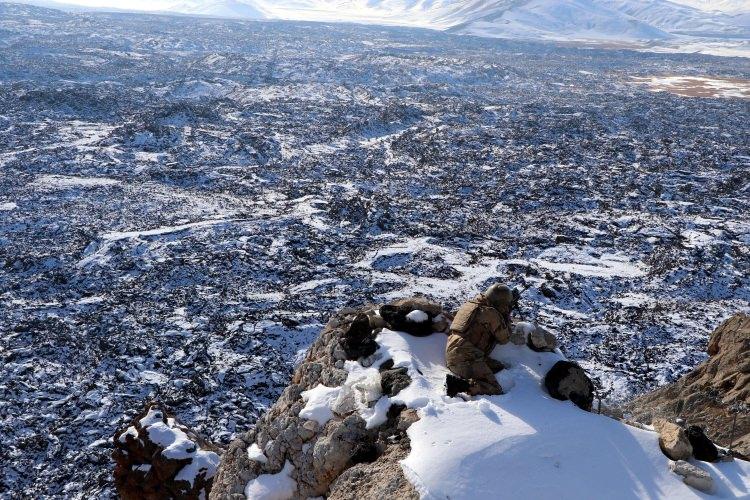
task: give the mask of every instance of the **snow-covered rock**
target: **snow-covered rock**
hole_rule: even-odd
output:
[[[115,450],[113,454],[116,464],[114,475],[118,493],[122,499],[163,498],[205,498],[209,494],[219,462],[221,450],[214,445],[209,443],[181,424],[161,405],[152,403],[128,426],[114,435]]]

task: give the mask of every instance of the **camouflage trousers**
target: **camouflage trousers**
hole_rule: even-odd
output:
[[[470,386],[469,394],[474,395],[484,394],[491,395],[503,394],[501,386],[496,380],[495,373],[503,369],[502,363],[490,358],[481,350],[476,347],[470,342],[457,335],[450,335],[446,350],[446,364],[449,370],[458,376],[469,381]]]

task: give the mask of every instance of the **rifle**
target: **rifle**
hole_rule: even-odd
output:
[[[518,287],[514,287],[512,291],[511,312],[516,311],[521,320],[525,319],[524,318],[520,310],[519,304],[521,296],[531,285],[526,285],[521,291]]]

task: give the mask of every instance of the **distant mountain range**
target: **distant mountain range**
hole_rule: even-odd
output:
[[[679,0],[675,2],[664,0],[219,0],[215,1],[205,0],[155,0],[147,9],[180,14],[249,19],[270,19],[359,22],[423,27],[446,30],[456,33],[500,38],[557,40],[670,49],[683,49],[737,55],[750,54],[750,0]],[[116,5],[121,9],[123,5],[143,6],[134,0],[130,3],[121,2]],[[82,3],[108,0],[73,0]]]

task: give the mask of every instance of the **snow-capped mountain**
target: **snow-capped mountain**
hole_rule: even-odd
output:
[[[364,23],[420,27],[447,30],[453,33],[513,39],[572,41],[646,47],[669,50],[700,51],[742,56],[750,50],[750,2],[746,0],[721,0],[714,2],[703,0],[391,0],[157,0],[144,7],[144,2],[132,0],[126,3],[111,4],[111,8],[158,11],[190,15],[251,19],[269,19]],[[72,0],[76,5],[100,8],[106,6],[109,0]],[[25,0],[30,3],[50,2],[46,0]]]
[[[671,0],[675,3],[686,5],[703,10],[709,11],[726,12],[750,12],[750,1],[746,0]]]
[[[733,39],[745,44],[750,35],[750,15],[736,12],[747,6],[747,2],[729,1],[712,4],[690,0],[691,6],[664,0],[394,0],[227,0],[220,2],[194,0],[171,5],[166,10],[187,14],[314,21],[340,21],[415,26],[446,30],[456,33],[502,38],[566,40],[613,43],[648,43],[693,44],[696,38]]]
[[[204,0],[189,0],[170,5],[165,10],[171,11],[179,13],[217,17],[252,19],[263,19],[268,17],[267,13],[262,10],[257,6],[250,2],[238,0],[229,0],[213,1],[209,2]]]

